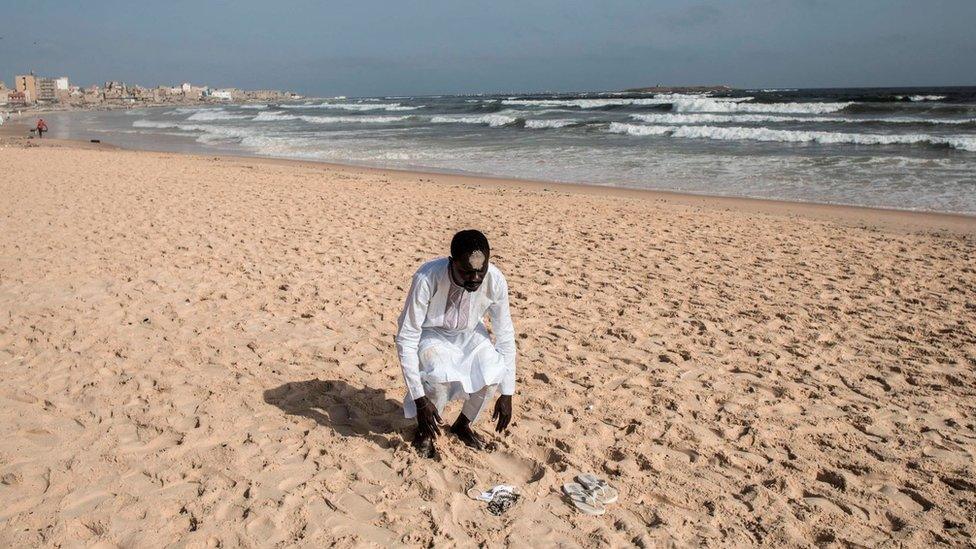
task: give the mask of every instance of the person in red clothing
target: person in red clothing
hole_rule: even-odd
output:
[[[43,138],[43,132],[49,131],[46,123],[43,119],[39,119],[36,126],[36,130],[39,138]]]

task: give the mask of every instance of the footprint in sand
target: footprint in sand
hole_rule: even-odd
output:
[[[806,492],[803,499],[806,504],[829,514],[841,515],[850,514],[850,512],[842,508],[836,503],[828,498],[812,493]]]
[[[492,471],[496,473],[509,484],[523,485],[536,482],[541,479],[544,474],[544,469],[539,463],[534,460],[517,456],[507,452],[496,452],[488,454],[487,461]]]
[[[932,508],[933,504],[928,500],[913,490],[905,488],[900,488],[890,485],[884,485],[880,491],[889,501],[911,513],[918,513],[926,511]]]
[[[970,481],[961,478],[947,477],[941,477],[940,480],[955,490],[972,492],[976,493],[976,484]]]
[[[154,453],[180,444],[184,438],[182,434],[167,432],[156,437],[144,444],[130,444],[119,447],[119,452],[125,454],[133,454]]]
[[[923,455],[953,468],[960,469],[968,467],[973,463],[973,456],[964,450],[956,451],[930,446],[926,446],[922,451]]]
[[[48,447],[53,447],[59,444],[60,438],[45,429],[27,429],[20,432],[31,442],[39,446]]]
[[[389,462],[382,460],[380,461],[375,461],[363,464],[362,466],[363,472],[368,479],[374,482],[381,483],[386,483],[391,481],[396,477],[396,473]]]
[[[815,479],[829,485],[843,492],[847,487],[847,482],[844,476],[839,472],[827,470],[822,470]]]
[[[74,517],[89,513],[105,500],[114,497],[115,494],[99,489],[80,488],[65,497],[62,501],[61,516],[67,518]]]
[[[376,520],[380,516],[380,512],[376,508],[376,506],[361,495],[351,492],[339,498],[336,504],[341,511],[360,521],[369,522]]]

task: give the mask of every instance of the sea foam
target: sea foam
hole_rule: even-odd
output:
[[[132,126],[138,128],[155,128],[159,129],[176,128],[182,125],[176,122],[157,121],[142,119],[133,121]]]
[[[611,106],[648,105],[659,105],[668,104],[680,99],[704,98],[704,95],[661,95],[649,98],[611,98],[589,99],[525,99],[509,98],[502,101],[503,104],[517,106],[540,107],[573,107],[583,109],[593,109]]]
[[[287,114],[282,111],[260,112],[252,121],[259,122],[301,120],[309,123],[322,124],[347,123],[359,123],[376,124],[400,122],[411,118],[411,115],[393,116],[383,116],[379,115],[371,116],[367,115],[361,116],[323,116],[307,115]]]
[[[976,125],[976,119],[944,119],[895,117],[879,118],[856,118],[837,116],[802,116],[751,114],[725,114],[695,113],[681,114],[661,113],[659,114],[636,114],[630,115],[633,119],[654,124],[697,124],[720,123],[764,123],[768,122],[777,123],[793,122],[798,123],[840,123],[861,124],[884,123],[890,124],[951,125]]]
[[[650,106],[671,105],[672,112],[730,113],[734,112],[751,113],[777,113],[820,114],[840,111],[852,104],[851,102],[815,103],[754,103],[754,97],[712,97],[696,94],[660,94],[650,98],[615,98],[558,100],[554,99],[522,99],[510,98],[502,101],[503,104],[516,106],[539,107],[573,107],[583,109],[593,109],[614,106]]]
[[[323,102],[325,103],[313,104],[289,105],[280,105],[280,107],[290,109],[311,109],[315,108],[328,109],[334,109],[358,111],[376,110],[397,111],[402,111],[421,109],[424,106],[406,106],[399,103],[369,103],[365,104],[353,103],[341,103]]]
[[[621,133],[638,136],[654,135],[687,138],[697,138],[732,141],[747,140],[773,142],[792,142],[796,143],[813,142],[823,144],[888,145],[914,145],[921,144],[947,147],[967,151],[976,151],[976,138],[965,136],[935,136],[923,134],[907,134],[891,135],[812,131],[777,130],[765,128],[699,126],[663,126],[611,123],[607,131],[614,133]]]
[[[499,127],[515,123],[519,117],[497,114],[475,115],[458,115],[436,116],[430,118],[432,123],[451,123],[478,124]]]
[[[820,114],[840,111],[852,104],[852,102],[838,102],[824,103],[820,102],[798,103],[763,103],[741,102],[725,100],[717,100],[713,98],[682,98],[672,101],[672,111],[680,113],[692,112],[723,113],[737,112],[742,113],[776,113],[799,114]]]
[[[238,141],[243,144],[247,138],[259,138],[262,134],[261,130],[236,126],[224,126],[209,124],[190,124],[175,122],[156,121],[140,119],[133,122],[132,126],[139,128],[170,129],[175,129],[186,132],[198,132],[202,134],[196,140],[202,143],[207,143],[230,140]]]
[[[525,121],[525,127],[531,129],[556,129],[572,125],[577,123],[580,121],[573,119],[530,119]]]
[[[198,111],[188,117],[186,120],[197,121],[208,121],[229,120],[250,119],[251,117],[247,115],[236,115],[228,112],[222,109],[218,109],[214,110],[204,110]]]

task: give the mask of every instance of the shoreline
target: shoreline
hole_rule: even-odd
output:
[[[22,116],[30,116],[47,113],[92,112],[104,112],[123,111],[139,109],[160,108],[211,107],[235,105],[261,104],[265,101],[251,100],[249,101],[237,101],[205,102],[199,101],[154,103],[144,104],[116,104],[112,103],[93,105],[53,105],[49,104],[24,106],[20,105],[13,107],[9,104],[2,105],[8,114]]]
[[[137,153],[168,154],[195,157],[216,158],[232,162],[254,162],[298,166],[342,173],[356,172],[377,175],[395,175],[401,177],[416,177],[431,183],[443,185],[468,185],[557,191],[562,193],[654,201],[714,210],[733,209],[748,213],[804,218],[837,223],[844,225],[898,232],[933,231],[946,231],[959,234],[976,234],[976,216],[964,213],[910,210],[878,207],[689,193],[685,192],[582,183],[572,183],[496,176],[485,174],[454,173],[427,169],[391,168],[321,161],[251,155],[221,154],[163,151],[134,148],[111,142],[92,143],[78,139],[30,139],[39,146],[52,145],[92,149],[116,150]],[[17,137],[17,132],[24,134],[30,131],[30,125],[24,123],[25,115],[10,118],[0,129],[0,137]]]

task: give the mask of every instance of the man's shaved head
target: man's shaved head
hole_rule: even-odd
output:
[[[455,234],[451,241],[450,252],[451,256],[456,260],[467,260],[474,251],[481,251],[483,255],[486,259],[490,254],[490,249],[488,241],[484,234],[477,230],[470,229],[461,231]]]
[[[479,230],[465,230],[457,233],[453,238],[451,244],[451,257],[450,268],[452,279],[455,284],[462,286],[469,292],[476,291],[481,285],[487,272],[490,255],[490,249],[487,239]]]

